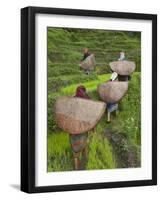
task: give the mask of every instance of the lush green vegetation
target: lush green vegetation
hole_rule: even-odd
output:
[[[127,59],[135,61],[137,65],[136,72],[133,74],[132,79],[129,83],[129,87],[128,92],[119,104],[119,111],[117,117],[113,116],[112,122],[108,125],[106,113],[96,127],[94,131],[89,133],[88,142],[89,149],[88,158],[82,169],[107,169],[121,167],[140,167],[140,147],[141,143],[140,126],[140,44],[140,34],[133,32],[122,32],[90,30],[72,29],[49,28],[48,31],[48,171],[64,171],[73,169],[73,163],[71,147],[70,146],[68,134],[63,131],[59,128],[54,120],[53,113],[54,102],[59,96],[66,95],[74,95],[76,87],[80,84],[82,84],[86,86],[88,94],[94,99],[99,99],[97,92],[97,85],[109,79],[110,76],[108,63],[117,59],[119,51],[125,51]],[[95,72],[87,75],[77,66],[82,57],[82,49],[87,46],[91,51],[95,53],[97,64]]]

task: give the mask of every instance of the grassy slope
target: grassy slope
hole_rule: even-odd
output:
[[[123,32],[107,32],[103,31],[99,32],[91,31],[87,31],[86,36],[83,31],[78,31],[58,29],[54,29],[50,28],[48,31],[48,171],[60,171],[71,170],[73,169],[72,156],[68,135],[57,127],[53,117],[53,105],[58,96],[63,95],[73,95],[77,85],[84,84],[86,87],[90,96],[94,99],[99,99],[96,89],[98,84],[107,80],[111,74],[107,74],[109,70],[108,62],[116,59],[116,58],[120,49],[126,51],[127,58],[131,60],[135,60],[137,64],[137,69],[139,72],[140,66],[140,49],[139,36],[137,35],[132,36]],[[118,116],[113,120],[111,124],[106,124],[106,116],[103,117],[96,127],[95,132],[89,135],[89,151],[88,160],[84,168],[87,169],[100,169],[122,167],[128,167],[119,159],[125,151],[128,152],[131,147],[135,148],[138,157],[137,162],[139,167],[140,162],[139,158],[140,152],[140,91],[140,73],[135,73],[129,85],[128,95],[119,103],[120,112]],[[82,56],[82,48],[86,46],[90,48],[95,54],[97,62],[96,71],[88,76],[83,73],[78,67],[78,63]],[[116,132],[123,136],[126,144],[121,144],[113,145],[113,144],[104,132],[107,127],[112,134]],[[116,150],[115,146],[119,147]]]

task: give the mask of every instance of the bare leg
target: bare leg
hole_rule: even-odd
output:
[[[80,153],[73,153],[74,161],[75,170],[78,170],[80,166],[80,162],[79,157],[80,157]]]
[[[111,121],[110,116],[110,112],[108,112],[107,115],[107,122],[110,122]]]

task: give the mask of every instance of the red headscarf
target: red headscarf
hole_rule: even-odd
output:
[[[91,99],[90,98],[87,94],[86,92],[86,88],[82,85],[81,85],[77,87],[75,96],[73,97],[79,97],[87,99]]]

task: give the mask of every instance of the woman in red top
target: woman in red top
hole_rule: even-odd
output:
[[[74,135],[70,134],[70,141],[73,153],[74,159],[75,169],[80,169],[80,161],[79,159],[81,152],[85,159],[87,158],[87,142],[88,134],[86,133],[82,133],[84,134],[80,134]],[[76,92],[74,97],[77,97],[86,99],[90,99],[90,98],[86,92],[86,88],[82,85],[81,85],[77,87]]]
[[[87,99],[91,99],[86,92],[86,90],[85,86],[81,85],[77,87],[75,96],[73,97],[78,97]]]

